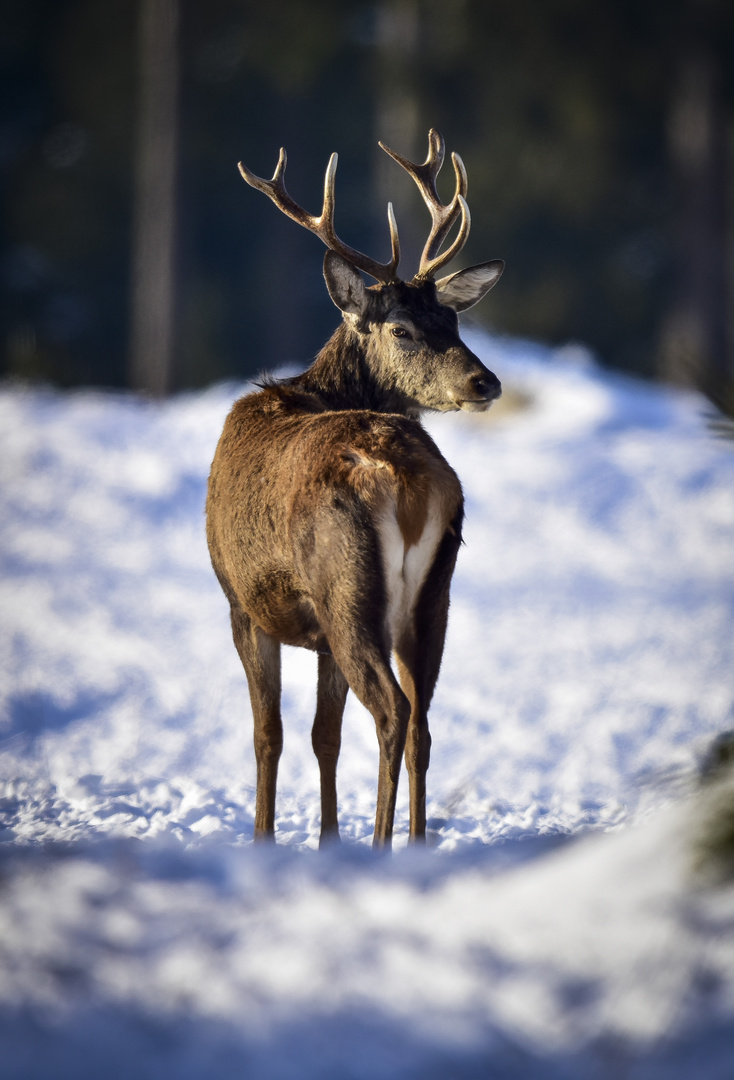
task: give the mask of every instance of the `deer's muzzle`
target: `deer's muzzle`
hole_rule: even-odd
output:
[[[449,391],[449,397],[458,409],[471,412],[479,412],[487,410],[495,400],[501,396],[502,391],[499,379],[489,369],[483,368],[480,372],[470,375],[461,389]]]

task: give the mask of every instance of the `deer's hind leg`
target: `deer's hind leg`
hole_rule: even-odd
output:
[[[390,847],[392,838],[398,782],[410,715],[410,704],[392,672],[387,651],[371,635],[367,626],[356,627],[352,641],[341,639],[335,656],[354,693],[374,718],[379,747],[379,769],[373,847]]]
[[[410,841],[424,842],[426,827],[426,773],[429,765],[431,741],[427,715],[439,672],[444,646],[448,614],[450,584],[460,541],[457,530],[445,534],[419,593],[411,619],[395,645],[395,652],[401,684],[411,707],[405,750],[405,760],[409,778],[410,806]]]
[[[283,738],[280,708],[281,684],[280,644],[254,624],[246,614],[233,605],[231,611],[231,619],[234,642],[246,672],[254,721],[254,742],[257,770],[256,809],[254,831],[254,840],[273,840],[275,828],[275,803],[278,765],[282,750]]]
[[[320,767],[321,799],[321,824],[320,847],[327,841],[339,839],[337,807],[336,774],[341,742],[342,719],[349,686],[339,667],[331,654],[320,654],[318,658],[318,677],[316,713],[312,733],[312,744]]]
[[[310,600],[335,662],[351,690],[374,718],[379,748],[379,766],[374,838],[374,846],[389,846],[392,838],[397,789],[410,712],[410,705],[391,667],[391,646],[387,619],[389,600],[378,531],[372,518],[372,509],[343,489],[341,501],[325,509],[318,521],[318,544],[304,544],[302,557],[311,586]]]
[[[355,587],[348,597],[343,596],[346,618],[328,617],[326,612],[318,613],[336,662],[350,688],[375,719],[379,748],[379,766],[377,800],[373,843],[375,847],[391,846],[398,781],[411,707],[397,681],[390,665],[390,653],[381,615],[382,605],[375,606],[375,597]],[[361,574],[360,581],[381,589],[381,583]]]

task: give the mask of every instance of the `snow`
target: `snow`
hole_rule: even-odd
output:
[[[467,510],[465,538],[454,579],[448,641],[431,716],[427,851],[407,849],[407,783],[401,785],[393,856],[370,852],[378,753],[372,720],[350,695],[339,772],[341,847],[318,853],[318,774],[309,739],[315,696],[315,657],[285,649],[283,700],[286,742],[279,778],[277,848],[253,847],[254,769],[247,685],[229,634],[227,606],[209,565],[202,524],[206,476],[225,414],[244,387],[222,386],[158,403],[99,392],[60,393],[9,386],[0,389],[0,1033],[6,1077],[352,1078],[455,1077],[730,1077],[734,1068],[734,885],[701,872],[699,854],[716,811],[696,772],[714,736],[734,726],[732,643],[734,636],[734,444],[712,437],[698,396],[601,372],[580,346],[557,350],[466,333],[466,340],[499,375],[521,409],[431,417],[426,425],[463,481]]]

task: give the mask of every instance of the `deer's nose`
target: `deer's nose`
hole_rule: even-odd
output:
[[[502,392],[500,380],[491,371],[486,372],[472,376],[469,381],[471,393],[479,399],[486,401],[493,401],[499,398]]]

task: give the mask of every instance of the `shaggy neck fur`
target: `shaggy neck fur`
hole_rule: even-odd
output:
[[[384,385],[376,376],[368,362],[366,344],[366,335],[354,329],[344,321],[338,328],[319,354],[311,367],[301,375],[285,380],[285,385],[317,395],[330,411],[364,409],[381,412],[417,415],[417,410],[397,388]]]

